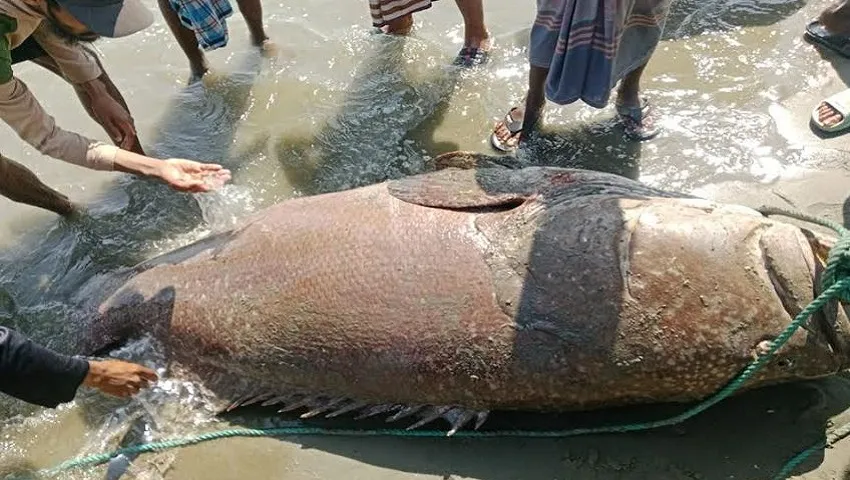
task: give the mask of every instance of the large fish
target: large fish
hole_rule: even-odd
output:
[[[214,397],[231,406],[263,402],[290,411],[306,408],[304,415],[383,414],[416,427],[444,417],[450,430],[482,424],[491,410],[566,411],[646,403],[694,401],[710,395],[734,377],[817,294],[824,253],[833,241],[750,209],[658,190],[620,176],[583,170],[543,167],[455,167],[466,156],[449,156],[449,168],[356,189],[289,200],[256,213],[236,227],[145,263],[99,307],[98,319],[88,328],[86,350],[93,350],[148,332],[162,342],[175,368],[199,381]],[[833,302],[801,328],[746,388],[831,375],[848,366],[850,327],[843,308]]]

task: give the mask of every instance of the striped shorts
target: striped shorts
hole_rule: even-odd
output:
[[[391,21],[410,14],[430,8],[434,0],[369,0],[370,7],[373,26],[380,28]]]

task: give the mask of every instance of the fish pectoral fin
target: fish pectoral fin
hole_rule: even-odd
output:
[[[512,181],[512,174],[515,170],[495,168],[461,169],[453,167],[448,167],[438,171],[401,178],[387,182],[388,191],[394,197],[405,202],[428,207],[465,210],[476,209],[488,209],[509,210],[517,207],[535,196],[536,192],[531,191]]]

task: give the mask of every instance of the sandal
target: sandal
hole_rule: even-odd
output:
[[[515,120],[511,114],[515,111],[519,110],[519,107],[512,107],[501,121],[496,124],[490,138],[491,145],[498,150],[509,153],[517,150],[519,141],[519,135],[522,131],[523,123],[523,119]],[[509,131],[511,135],[507,141],[502,142],[496,132],[500,126],[504,126]]]
[[[647,100],[642,98],[640,106],[632,106],[616,105],[616,109],[618,116],[624,127],[626,136],[631,139],[640,141],[652,139],[660,133],[660,128],[656,127],[651,114],[652,110]]]
[[[850,125],[850,88],[831,96],[821,102],[821,104],[826,104],[838,113],[842,118],[838,123],[830,126],[826,125],[819,120],[819,111],[820,104],[813,109],[811,115],[812,122],[821,130],[828,133],[832,133],[847,129]]]
[[[481,65],[485,63],[489,60],[489,49],[476,48],[472,47],[463,47],[461,49],[453,62],[453,65],[467,67],[467,68]]]
[[[850,58],[850,37],[843,35],[838,35],[832,34],[818,21],[813,21],[806,26],[805,37],[814,42],[833,51],[834,52],[846,58]]]

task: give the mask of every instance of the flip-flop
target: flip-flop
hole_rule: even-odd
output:
[[[651,115],[652,109],[649,103],[645,98],[641,98],[641,106],[632,106],[616,105],[616,109],[618,116],[624,127],[626,136],[634,140],[642,141],[652,139],[660,133],[661,129],[655,125]]]
[[[850,58],[850,37],[843,35],[838,35],[832,34],[818,21],[813,21],[806,26],[806,37],[816,43],[835,52],[836,53],[846,58]]]
[[[825,132],[831,133],[847,129],[850,125],[850,88],[829,97],[821,102],[827,104],[835,110],[842,116],[842,120],[838,123],[832,126],[828,126],[819,121],[818,108],[820,104],[813,109],[811,114],[812,122],[821,130]]]
[[[518,147],[518,145],[510,146],[500,140],[495,130],[501,125],[504,125],[511,134],[510,140],[516,138],[522,132],[523,120],[514,120],[510,113],[512,113],[520,108],[513,106],[505,116],[503,120],[495,126],[490,138],[491,145],[498,150],[508,153],[515,151]]]
[[[490,56],[489,49],[485,49],[470,47],[462,47],[453,62],[453,65],[467,67],[472,67],[482,65],[488,61]]]

